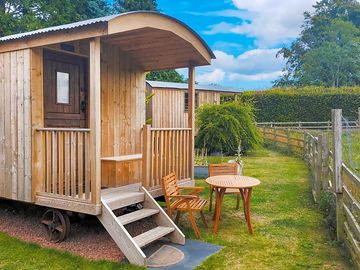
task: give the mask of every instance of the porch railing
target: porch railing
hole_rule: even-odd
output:
[[[149,188],[157,187],[161,186],[161,181],[162,177],[172,172],[175,172],[179,180],[191,179],[191,170],[190,166],[192,166],[190,159],[191,157],[189,150],[189,142],[191,134],[191,128],[153,128],[149,125],[145,125],[143,129],[143,175],[145,182],[145,186]]]
[[[42,180],[38,188],[38,192],[54,195],[58,198],[62,198],[73,199],[78,201],[89,202],[93,202],[92,186],[90,174],[90,146],[89,141],[90,129],[53,128],[40,128],[36,130],[37,136],[38,168]]]

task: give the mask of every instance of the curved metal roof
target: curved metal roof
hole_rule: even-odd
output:
[[[40,29],[33,31],[27,32],[6,36],[0,38],[0,44],[3,42],[9,42],[13,40],[17,40],[29,37],[45,34],[51,32],[58,32],[66,30],[79,28],[91,25],[97,24],[106,23],[116,18],[121,16],[125,16],[130,14],[147,13],[152,13],[175,21],[180,24],[184,27],[200,40],[203,45],[207,50],[211,56],[212,60],[216,58],[214,54],[210,48],[200,35],[196,33],[193,29],[181,21],[177,19],[167,15],[158,12],[150,11],[132,11],[134,12],[129,12],[113,15],[92,19],[77,22],[73,23],[67,24],[51,27]]]

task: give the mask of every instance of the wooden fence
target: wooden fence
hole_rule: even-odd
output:
[[[93,188],[91,183],[90,174],[89,129],[76,129],[54,128],[37,129],[38,142],[37,149],[41,155],[38,169],[42,171],[40,174],[44,175],[43,180],[40,184],[39,190],[39,194],[44,193],[54,195],[58,197],[69,198],[81,201],[91,202],[93,198],[91,192]]]
[[[304,158],[309,167],[311,175],[311,188],[315,203],[319,201],[322,192],[331,192],[336,198],[336,223],[337,237],[338,241],[344,243],[352,258],[357,269],[360,269],[360,178],[343,163],[342,158],[342,132],[343,126],[342,121],[341,110],[333,110],[332,125],[332,148],[329,144],[329,133],[327,132],[314,135],[306,131],[302,131],[276,127],[261,127],[260,129],[265,141],[270,142],[274,145],[279,147],[286,148],[290,151]]]
[[[161,179],[168,174],[175,172],[179,180],[186,180],[190,179],[192,174],[191,167],[192,166],[190,149],[189,148],[189,144],[191,133],[191,128],[152,128],[148,125],[145,125],[143,129],[143,170],[145,181],[145,186],[151,188],[157,187],[161,186]]]
[[[260,122],[256,123],[257,127],[262,128],[287,128],[291,129],[310,130],[331,130],[332,128],[332,122],[330,121],[325,121],[321,122]],[[348,121],[343,123],[343,127],[346,128],[359,128],[360,126],[360,121]]]

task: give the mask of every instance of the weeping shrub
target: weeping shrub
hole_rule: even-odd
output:
[[[196,111],[196,122],[198,130],[195,143],[197,149],[206,148],[210,153],[215,152],[223,152],[230,155],[235,154],[241,142],[241,148],[244,153],[253,148],[261,143],[261,138],[255,125],[255,118],[251,104],[232,102],[228,103],[219,104],[210,104],[202,106]]]

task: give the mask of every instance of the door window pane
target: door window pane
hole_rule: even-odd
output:
[[[64,104],[68,104],[70,103],[69,96],[69,73],[59,72],[57,72],[57,103]]]

